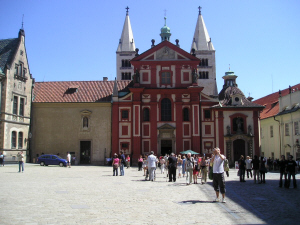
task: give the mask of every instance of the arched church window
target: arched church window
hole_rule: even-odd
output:
[[[189,109],[188,108],[184,108],[183,111],[183,121],[189,121]]]
[[[143,112],[143,121],[149,121],[150,120],[149,116],[150,118],[149,109],[150,108],[145,108]]]
[[[18,141],[18,149],[22,149],[23,147],[23,132],[19,132]]]
[[[123,59],[122,62],[122,67],[125,67],[125,64]]]
[[[88,117],[83,117],[83,128],[88,128]]]
[[[243,133],[244,131],[244,122],[243,118],[239,117],[237,117],[233,119],[233,131],[237,133]]]
[[[17,134],[16,131],[12,131],[11,142],[11,148],[14,149],[16,148],[16,138]]]
[[[208,76],[208,72],[205,72],[205,79],[206,79],[210,78]]]
[[[202,79],[202,72],[199,72],[199,79]]]
[[[161,121],[172,121],[171,103],[170,99],[166,98],[164,98],[163,100],[162,98],[161,105]]]

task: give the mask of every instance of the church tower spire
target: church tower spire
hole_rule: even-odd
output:
[[[215,50],[203,19],[201,11],[202,8],[200,6],[198,7],[199,11],[197,22],[192,42],[191,51],[195,49],[195,54],[201,61],[197,68],[199,77],[198,81],[198,85],[204,87],[203,92],[208,95],[213,95],[217,97],[218,93],[216,81],[216,75],[215,54]]]
[[[119,40],[119,42],[116,54],[117,76],[117,80],[131,80],[133,73],[133,67],[131,67],[131,65],[130,61],[135,55],[135,44],[132,30],[129,15],[129,8],[127,5],[126,10],[126,15],[121,36]]]

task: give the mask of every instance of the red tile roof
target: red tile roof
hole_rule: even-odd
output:
[[[111,96],[113,91],[114,83],[115,81],[64,81],[62,82],[36,82],[33,92],[34,98],[33,102],[36,103],[47,102],[51,103],[74,102],[106,102],[111,100]],[[118,90],[122,90],[131,82],[129,81],[117,81]]]
[[[279,92],[276,92],[271,94],[256,100],[253,102],[264,106],[267,107],[261,112],[260,117],[261,119],[265,119],[276,115],[279,113]],[[284,96],[289,94],[289,88],[288,88],[281,91],[281,96]],[[292,86],[291,89],[300,90],[300,82],[299,84]]]

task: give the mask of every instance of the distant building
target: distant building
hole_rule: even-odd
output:
[[[6,161],[17,161],[16,154],[22,150],[26,156],[30,156],[29,148],[30,130],[31,102],[31,94],[34,81],[30,73],[25,44],[25,33],[23,29],[19,30],[18,38],[6,39],[0,40],[0,104],[1,110],[0,133],[0,152],[4,152]]]
[[[111,121],[111,95],[114,85],[114,81],[107,81],[105,77],[102,81],[80,81],[58,82],[36,82],[35,87],[33,91],[34,95],[32,110],[32,156],[35,158],[42,154],[58,154],[62,157],[66,157],[68,151],[72,156],[76,158],[76,164],[103,164],[105,158],[110,157],[111,149],[111,136],[112,132]],[[118,81],[118,89],[123,89],[128,85],[129,81]]]
[[[270,94],[255,101],[254,102],[261,105],[265,105],[265,109],[261,112],[260,116],[261,122],[261,150],[262,154],[268,158],[280,158],[280,155],[285,155],[286,157],[289,155],[293,155],[293,157],[300,158],[300,142],[299,144],[300,134],[299,128],[300,120],[300,84],[298,84],[281,91]]]

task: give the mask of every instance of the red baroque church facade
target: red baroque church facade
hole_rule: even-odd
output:
[[[121,149],[137,158],[140,154],[152,151],[159,155],[174,152],[178,153],[187,149],[192,149],[195,151],[200,151],[200,93],[203,88],[197,85],[197,65],[201,62],[198,58],[184,51],[177,46],[167,41],[163,42],[131,60],[131,64],[134,66],[135,70],[133,81],[126,91],[113,95],[112,114],[113,131],[112,136],[112,146],[113,152],[117,152]]]
[[[192,54],[186,52],[177,46],[166,40],[130,60],[135,69],[132,82],[124,89],[118,92],[114,89],[112,108],[112,152],[117,153],[123,150],[135,159],[142,154],[147,154],[153,150],[158,156],[173,152],[178,154],[182,151],[191,149],[197,152],[210,154],[214,147],[219,146],[222,152],[228,155],[232,163],[241,154],[248,155],[259,154],[259,125],[258,116],[262,106],[256,105],[249,101],[237,87],[235,82],[236,76],[230,71],[224,78],[224,86],[219,96],[209,96],[202,93],[203,88],[197,84],[198,78],[197,67],[201,61]],[[238,150],[232,152],[232,148],[242,148],[242,151]],[[242,141],[235,143],[236,139]]]
[[[136,49],[127,9],[125,21],[117,52],[117,79],[115,83],[112,98],[112,153],[118,153],[123,150],[132,157],[135,162],[139,155],[148,154],[152,151],[158,155],[164,155],[173,152],[178,154],[182,151],[190,149],[210,156],[214,147],[220,147],[222,153],[226,155],[232,165],[242,155],[260,155],[259,122],[259,113],[264,107],[252,102],[250,97],[246,98],[236,83],[237,76],[231,71],[225,73],[223,89],[218,94],[216,82],[215,49],[208,34],[200,9],[190,53],[180,48],[178,39],[174,45],[170,41],[170,28],[166,26],[166,17],[164,27],[161,28],[161,42],[155,46],[153,41],[150,49],[139,55]],[[130,80],[129,85],[121,90],[118,88],[120,80]]]

